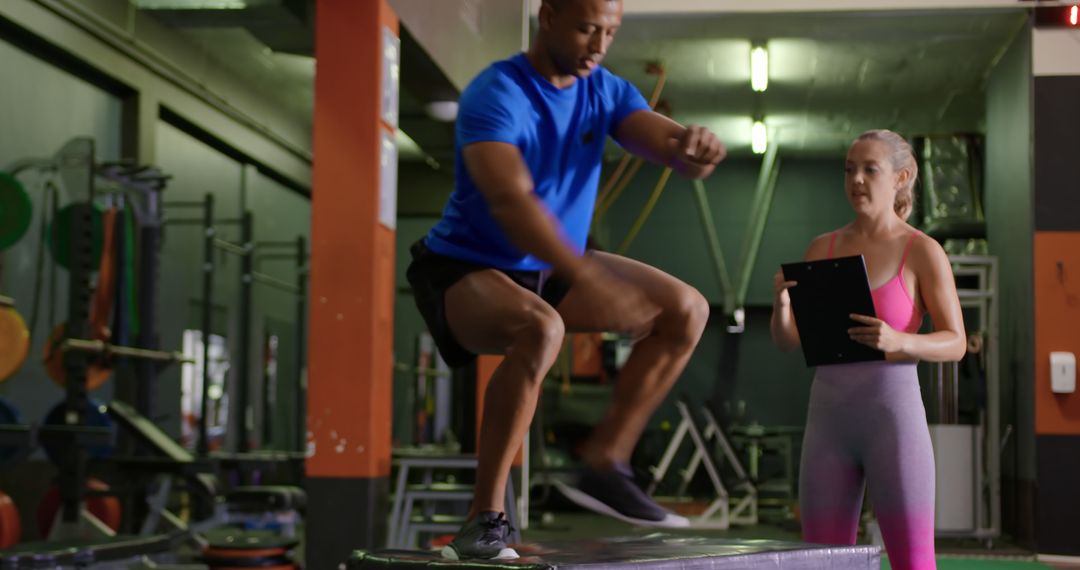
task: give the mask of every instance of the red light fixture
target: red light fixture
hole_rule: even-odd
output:
[[[1073,29],[1080,28],[1080,4],[1072,3],[1076,0],[1070,0],[1070,4],[1063,3],[1055,5],[1045,4],[1034,6],[1033,10],[1034,14],[1034,23],[1036,28],[1068,28]]]

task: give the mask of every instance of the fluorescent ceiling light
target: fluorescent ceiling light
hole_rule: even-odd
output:
[[[241,10],[247,8],[247,2],[244,0],[136,0],[135,4],[139,8],[143,9],[176,10]]]
[[[769,56],[767,49],[762,46],[758,46],[751,49],[751,86],[754,92],[764,92],[767,88],[768,84]]]
[[[751,146],[753,154],[762,154],[766,151],[768,143],[767,138],[767,130],[765,124],[761,121],[754,121],[751,132]]]
[[[459,107],[458,101],[432,101],[426,104],[425,109],[429,116],[434,119],[441,122],[455,122]]]

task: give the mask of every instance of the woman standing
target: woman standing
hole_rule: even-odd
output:
[[[915,364],[920,360],[936,362],[960,360],[965,353],[965,335],[961,309],[950,264],[942,246],[907,223],[912,207],[917,165],[910,145],[900,136],[888,130],[873,130],[860,135],[849,148],[845,169],[845,194],[856,215],[852,223],[814,239],[806,252],[807,261],[854,255],[864,255],[877,318],[852,314],[851,339],[887,353],[884,361],[818,366],[812,387],[801,461],[800,504],[804,540],[816,543],[854,545],[866,482],[893,569],[934,569],[934,458]],[[787,289],[798,285],[777,272],[771,325],[772,339],[782,351],[791,351],[800,345]],[[932,333],[917,334],[927,313],[935,326]]]

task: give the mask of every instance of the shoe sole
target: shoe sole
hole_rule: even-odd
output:
[[[519,554],[512,548],[503,548],[495,557],[489,558],[492,560],[506,560],[519,558]],[[451,545],[445,545],[440,552],[442,558],[452,560],[461,560],[456,550]]]
[[[586,509],[638,526],[656,528],[687,528],[691,526],[688,518],[668,512],[664,519],[658,521],[634,518],[619,512],[608,505],[583,492],[560,481],[553,481],[554,485],[562,492],[564,496],[576,504]]]

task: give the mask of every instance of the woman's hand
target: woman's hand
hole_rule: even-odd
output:
[[[848,332],[851,339],[865,345],[887,353],[903,352],[905,347],[906,334],[898,332],[882,320],[868,316],[851,313],[850,318],[864,325],[850,328]]]
[[[789,281],[785,280],[782,270],[778,270],[774,276],[774,307],[779,308],[787,308],[790,304],[790,296],[788,289],[797,285],[797,281]]]
[[[796,285],[796,281],[786,281],[781,270],[774,275],[774,292],[773,311],[770,321],[770,332],[774,343],[781,351],[786,352],[796,348],[801,344],[790,303],[790,297],[788,289]]]

